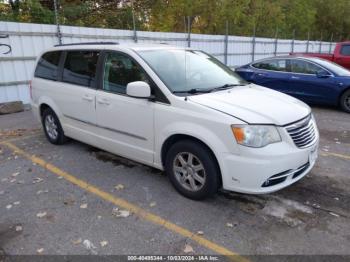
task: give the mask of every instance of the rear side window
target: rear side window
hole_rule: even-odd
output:
[[[343,45],[341,48],[341,52],[340,50],[341,55],[348,56],[350,56],[350,45]]]
[[[289,68],[288,61],[284,59],[278,59],[273,60],[269,60],[263,61],[253,64],[253,67],[260,69],[278,71],[282,71],[287,72],[285,71],[290,71]]]
[[[327,73],[325,70],[318,66],[312,63],[307,62],[302,60],[292,60],[292,72],[294,73],[311,74],[315,74],[320,73],[322,72]]]
[[[35,72],[35,77],[37,77],[52,80],[57,80],[58,72],[58,67],[60,59],[61,53],[61,51],[56,51],[54,52],[49,52],[44,54],[40,59],[37,65]]]
[[[96,79],[96,71],[97,63],[99,55],[99,52],[95,51],[68,51],[64,64],[63,77],[62,81],[74,84],[89,87],[94,87]]]

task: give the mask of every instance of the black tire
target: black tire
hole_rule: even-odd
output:
[[[166,155],[165,164],[165,171],[171,182],[177,191],[186,197],[195,200],[200,200],[214,195],[218,189],[220,172],[215,158],[208,148],[202,144],[191,140],[183,140],[172,145]],[[174,171],[176,164],[181,162],[178,157],[182,154],[184,154],[182,159],[185,159],[188,165],[188,158],[185,157],[189,152],[192,156],[196,165],[192,165],[192,167],[199,167],[201,163],[204,171],[195,172],[195,175],[192,173],[196,170],[190,168],[186,175]],[[203,177],[205,177],[203,184],[198,186],[198,190],[191,190],[185,187],[192,185],[181,184],[179,176],[192,176],[192,181],[201,184],[194,179],[194,175],[198,178],[199,173]],[[191,184],[188,179],[188,184]]]
[[[343,111],[348,112],[346,113],[350,113],[350,89],[346,91],[345,91],[341,97],[340,100],[340,105]]]
[[[61,124],[57,116],[54,111],[50,108],[46,108],[43,112],[42,117],[42,123],[44,132],[49,142],[56,145],[61,145],[65,143],[68,139],[67,138],[64,134]],[[57,135],[55,136],[49,133],[48,129],[46,127],[48,119],[52,120],[53,122],[56,126]]]

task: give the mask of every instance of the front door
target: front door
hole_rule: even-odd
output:
[[[269,60],[266,60],[253,64],[253,67],[257,68],[252,78],[253,82],[259,85],[273,89],[277,91],[288,93],[288,81],[290,76],[289,69],[289,60],[283,59],[273,59]]]
[[[154,148],[154,104],[151,100],[130,97],[126,95],[126,87],[128,83],[136,81],[142,81],[149,82],[148,76],[135,60],[123,53],[110,51],[105,54],[103,65],[103,71],[100,90],[97,91],[96,100],[97,124],[103,145],[105,149],[119,155],[123,156],[148,164],[153,164]]]
[[[292,59],[291,63],[292,69],[292,73],[290,79],[290,86],[291,94],[296,97],[304,101],[312,103],[327,103],[332,104],[336,99],[336,92],[333,92],[333,88],[335,84],[333,77],[318,77],[317,73],[325,70],[319,66],[313,63],[300,59]],[[324,72],[324,75],[330,74],[328,72]]]

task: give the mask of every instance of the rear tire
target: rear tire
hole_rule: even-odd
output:
[[[346,113],[350,113],[350,89],[346,91],[345,91],[341,97],[340,100],[340,105],[343,111],[348,112]]]
[[[210,150],[200,143],[190,140],[183,140],[172,145],[166,155],[165,166],[165,170],[172,184],[178,192],[188,198],[195,200],[200,200],[211,196],[216,193],[218,189],[220,172],[215,158]]]
[[[64,134],[62,127],[58,118],[54,111],[50,108],[46,108],[43,113],[42,116],[42,123],[45,134],[49,142],[56,145],[60,145],[64,144],[67,140],[67,138]]]

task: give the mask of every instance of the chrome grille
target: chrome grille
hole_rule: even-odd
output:
[[[310,114],[308,117],[290,125],[286,126],[286,129],[288,133],[294,142],[295,145],[299,148],[304,148],[310,146],[315,142],[316,138],[316,127],[313,119]]]

